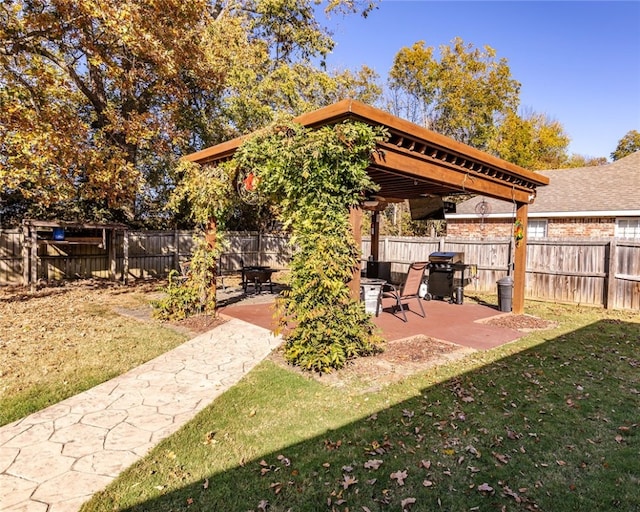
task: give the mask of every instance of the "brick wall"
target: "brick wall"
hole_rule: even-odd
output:
[[[548,219],[547,230],[547,237],[552,238],[581,237],[588,238],[607,238],[615,236],[615,218],[574,218],[572,219]],[[460,219],[460,220],[447,220],[446,232],[447,236],[459,238],[485,239],[511,237],[514,221],[505,219]]]
[[[461,219],[459,220],[447,220],[446,227],[446,233],[447,237],[478,239],[507,238],[511,236],[513,227],[513,222],[505,219]]]
[[[551,238],[572,237],[599,238],[615,237],[615,218],[575,218],[573,219],[549,219],[547,227],[547,236]]]

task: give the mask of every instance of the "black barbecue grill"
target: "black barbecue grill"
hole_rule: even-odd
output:
[[[464,253],[460,252],[434,252],[429,255],[428,273],[428,291],[425,297],[428,300],[432,298],[438,298],[443,299],[448,297],[450,302],[458,304],[463,304],[464,287],[471,281],[469,271],[472,266],[464,263]]]

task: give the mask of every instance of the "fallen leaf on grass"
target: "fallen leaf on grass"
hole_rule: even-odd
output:
[[[280,482],[275,482],[270,485],[270,490],[271,488],[274,492],[276,494],[280,493],[280,492],[282,489],[282,483]]]
[[[485,492],[489,493],[493,492],[494,489],[487,483],[483,483],[477,487],[477,490],[480,492]]]
[[[350,486],[355,484],[359,482],[358,481],[357,479],[349,475],[344,474],[346,475],[343,475],[343,480],[342,485],[345,490],[349,488]]]
[[[259,512],[266,512],[267,508],[269,507],[269,503],[268,500],[262,500],[258,503],[258,507],[257,507]]]
[[[503,487],[503,492],[504,496],[513,498],[517,503],[521,503],[522,499],[519,495],[519,494],[514,491],[507,486]]]
[[[420,464],[420,466],[427,470],[431,468],[431,461],[429,460],[422,460]]]
[[[467,445],[465,449],[467,452],[473,455],[477,458],[480,458],[480,453],[474,446],[470,445]]]
[[[492,452],[492,455],[501,463],[506,465],[509,462],[508,457],[507,455],[500,454],[496,452]]]
[[[415,504],[417,499],[410,497],[401,501],[401,505],[403,512],[409,509],[411,505]]]
[[[399,471],[392,473],[391,472],[390,478],[396,480],[399,486],[403,486],[404,485],[404,481],[407,477],[407,471],[405,470],[403,471]]]
[[[431,487],[435,484],[431,481],[426,479],[426,480],[423,481],[423,486],[429,488],[427,487]]]
[[[207,479],[206,478],[203,484],[203,489],[205,489],[205,490],[209,488],[209,480]]]
[[[277,459],[284,465],[288,467],[291,463],[289,459],[286,457],[282,455],[278,455]]]
[[[383,462],[382,460],[376,459],[372,459],[364,463],[364,468],[367,469],[372,469],[377,470]]]
[[[336,450],[340,448],[342,444],[342,441],[340,440],[333,442],[330,440],[325,440],[324,442],[324,446],[326,450],[331,451]]]

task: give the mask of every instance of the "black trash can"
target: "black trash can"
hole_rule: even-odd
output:
[[[508,276],[497,281],[498,289],[498,309],[502,312],[512,312],[512,304],[513,290],[514,282],[512,277]]]

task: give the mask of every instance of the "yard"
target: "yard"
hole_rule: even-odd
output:
[[[554,329],[534,332],[518,342],[486,352],[479,352],[376,389],[350,381],[348,387],[305,377],[273,361],[267,361],[122,476],[115,483],[84,506],[83,511],[130,510],[282,511],[477,510],[610,510],[637,511],[640,506],[640,473],[637,460],[640,453],[640,318],[630,313],[533,303],[530,312],[558,323]]]
[[[172,325],[148,321],[151,313],[150,301],[158,297],[159,282],[143,282],[125,287],[102,281],[79,281],[42,289],[33,294],[20,287],[0,287],[0,426],[8,423],[118,375],[180,344],[195,332],[210,327],[210,318],[199,319],[203,325],[194,322]]]
[[[311,378],[284,365],[276,353],[241,381],[84,506],[83,510],[331,511],[428,510],[640,510],[640,424],[640,318],[634,313],[530,302],[526,312],[554,323],[554,327],[534,331],[519,341],[489,351],[461,354],[443,361],[451,352],[448,347],[422,347],[422,368],[415,357],[403,357],[400,344],[390,348],[386,359],[407,370],[401,378],[380,383],[365,364],[324,379]],[[86,283],[41,291],[32,297],[6,289],[0,294],[2,411],[19,417],[24,400],[36,409],[120,372],[173,347],[201,329],[211,327],[211,319],[198,319],[206,325],[164,325],[149,319],[149,300],[158,297],[157,283],[127,288]],[[427,340],[413,340],[412,350]],[[38,397],[46,392],[46,404]]]

